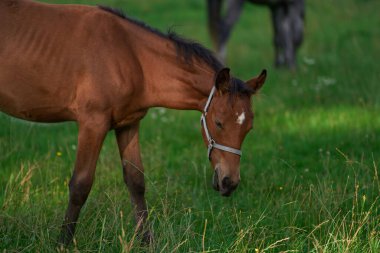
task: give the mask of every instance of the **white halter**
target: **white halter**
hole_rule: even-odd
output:
[[[241,156],[242,154],[241,150],[226,146],[216,143],[216,142],[211,136],[208,129],[206,122],[206,118],[207,112],[216,89],[214,85],[211,91],[203,111],[201,118],[201,124],[202,124],[209,144],[208,145],[208,157],[210,160],[211,156],[211,152],[213,148],[219,149],[228,152]]]

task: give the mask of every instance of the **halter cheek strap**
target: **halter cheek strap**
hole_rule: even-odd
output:
[[[208,155],[209,161],[211,158],[211,153],[213,148],[215,148],[223,151],[232,153],[241,156],[242,154],[241,150],[219,144],[213,139],[209,132],[206,121],[206,116],[212,99],[214,95],[216,89],[214,85],[211,91],[203,111],[201,118],[201,123],[204,129],[205,133],[208,143]]]

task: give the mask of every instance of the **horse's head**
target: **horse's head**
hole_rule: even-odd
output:
[[[254,115],[251,108],[251,96],[261,88],[265,81],[266,77],[266,72],[264,69],[259,76],[246,82],[230,77],[229,69],[225,68],[217,73],[215,81],[214,87],[205,106],[201,119],[204,139],[208,147],[208,155],[214,170],[213,185],[214,189],[218,191],[224,196],[229,196],[238,185],[240,181],[240,166],[241,146],[244,139],[247,134],[252,128]]]

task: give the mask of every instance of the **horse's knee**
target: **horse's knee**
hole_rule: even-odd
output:
[[[144,180],[137,180],[132,178],[129,178],[125,179],[125,182],[130,191],[134,194],[140,195],[144,195],[145,191],[145,184]]]
[[[126,184],[128,188],[133,194],[144,195],[145,191],[145,184],[144,177],[142,173],[138,174],[135,174],[124,172],[124,181]]]
[[[133,184],[133,191],[140,195],[143,195],[145,192],[145,185],[144,181],[140,182],[137,182]]]
[[[74,176],[70,181],[69,185],[70,195],[70,200],[74,205],[78,206],[82,206],[86,200],[91,189],[92,185],[92,179],[87,178],[79,180]]]

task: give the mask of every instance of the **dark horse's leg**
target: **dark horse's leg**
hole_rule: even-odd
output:
[[[303,35],[305,19],[305,0],[297,0],[293,2],[293,7],[291,10],[291,21],[293,33],[293,42],[295,46],[296,49],[298,49],[302,43],[303,39]]]
[[[72,240],[75,230],[76,223],[78,219],[80,211],[86,200],[91,189],[93,183],[96,165],[103,141],[109,128],[107,121],[93,116],[91,120],[87,120],[79,123],[79,127],[78,142],[76,162],[73,174],[69,184],[69,189],[70,193],[69,202],[64,222],[62,226],[60,241],[61,244],[68,245]]]
[[[224,63],[226,56],[226,52],[227,42],[229,38],[232,28],[239,18],[243,7],[244,0],[228,0],[225,15],[222,15],[222,10],[223,0],[208,0],[208,19],[209,29],[214,47],[216,50],[218,58]]]
[[[285,66],[291,67],[295,67],[294,64],[295,63],[293,58],[294,54],[294,47],[292,41],[292,37],[289,16],[289,5],[286,3],[281,3],[275,5],[271,7],[272,18],[272,22],[274,31],[275,58],[275,63],[276,67]]]
[[[274,30],[275,58],[275,63],[277,67],[281,66],[285,66],[289,68],[295,68],[296,62],[296,51],[301,44],[303,37],[304,15],[304,0],[297,0],[289,2],[282,2],[271,6],[272,20]]]
[[[143,236],[142,239],[145,243],[149,243],[152,239],[149,229],[146,222],[148,214],[145,198],[144,196],[145,192],[144,171],[141,159],[139,143],[139,124],[137,124],[116,130],[116,135],[123,168],[123,172],[124,180],[129,190],[132,204],[134,209],[136,222],[137,223],[139,235]]]
[[[214,49],[218,51],[219,45],[219,32],[220,28],[219,28],[221,20],[221,14],[222,0],[208,0],[207,2],[207,6],[208,14],[207,12],[208,18],[208,25],[210,34]]]

